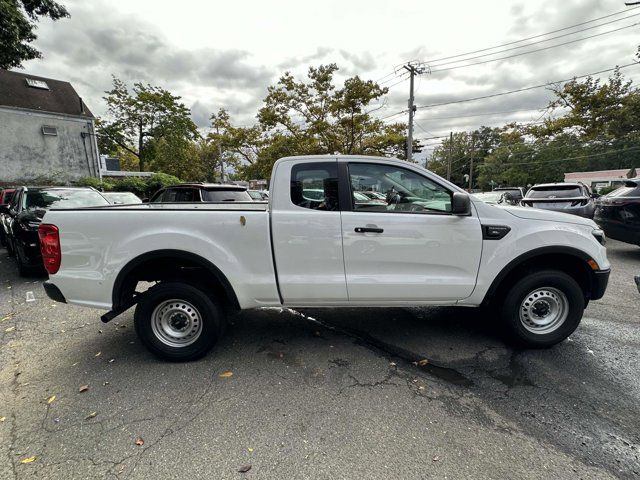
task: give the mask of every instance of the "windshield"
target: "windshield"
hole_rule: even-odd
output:
[[[551,187],[533,187],[527,194],[527,198],[556,198],[560,199],[565,198],[569,198],[582,197],[583,195],[580,186],[553,186]]]
[[[640,196],[640,187],[623,186],[613,191],[606,195],[606,197],[621,197]]]
[[[203,190],[202,193],[203,197],[203,201],[208,202],[251,202],[252,200],[251,196],[247,192],[246,190],[239,190],[235,189],[231,190],[222,190],[218,189],[216,190]]]
[[[102,195],[95,191],[91,190],[69,189],[70,190],[60,189],[54,189],[46,190],[28,190],[23,200],[23,205],[24,209],[29,210],[57,208],[76,208],[98,206],[109,205],[109,203]]]

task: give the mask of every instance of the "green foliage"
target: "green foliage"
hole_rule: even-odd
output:
[[[132,192],[142,198],[151,196],[155,192],[164,187],[181,183],[180,179],[174,176],[162,173],[158,173],[148,177],[126,177],[118,179],[114,178],[110,178],[101,180],[93,177],[84,177],[76,181],[74,185],[92,187],[102,191]]]
[[[273,164],[278,158],[294,155],[329,154],[355,154],[403,157],[406,126],[402,123],[386,124],[370,114],[384,105],[381,101],[388,90],[371,81],[365,81],[356,76],[346,80],[340,88],[334,85],[334,75],[338,68],[335,64],[309,68],[306,80],[298,81],[287,71],[276,84],[268,88],[268,93],[257,116],[258,124],[252,127],[234,127],[227,111],[221,110],[212,116],[212,132],[208,135],[203,149],[207,171],[219,169],[221,161],[235,170],[241,179],[269,178]]]
[[[181,102],[179,97],[160,87],[136,82],[130,92],[124,82],[114,76],[112,90],[105,92],[109,120],[101,119],[97,124],[99,148],[102,153],[114,154],[119,146],[138,158],[140,171],[144,171],[147,163],[153,161],[158,147],[166,149],[165,141],[175,147],[179,141],[183,146],[199,137],[197,128],[190,116],[190,110]]]
[[[30,45],[37,37],[34,31],[39,17],[47,17],[55,21],[70,16],[65,7],[51,0],[0,0],[0,69],[21,68],[24,61],[42,57],[42,53]]]
[[[557,111],[559,115],[547,117],[540,125],[528,126],[515,123],[496,128],[483,127],[475,132],[463,132],[454,134],[451,146],[452,168],[452,181],[462,186],[462,174],[469,173],[471,149],[474,155],[474,185],[486,190],[494,186],[523,186],[549,182],[562,182],[566,172],[631,168],[637,164],[637,157],[640,150],[640,93],[631,81],[626,81],[617,70],[606,82],[589,78],[581,82],[574,80],[554,88],[555,97],[549,104],[549,112]],[[434,152],[428,166],[437,173],[445,176],[450,144],[448,138]],[[476,139],[473,149],[470,142],[471,137]]]

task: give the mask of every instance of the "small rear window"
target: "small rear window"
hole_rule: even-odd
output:
[[[551,187],[533,187],[527,194],[527,198],[572,198],[584,196],[580,187],[576,186],[555,186]]]
[[[229,190],[216,189],[214,190],[202,190],[203,201],[208,202],[252,202],[252,199],[246,190],[229,189]]]

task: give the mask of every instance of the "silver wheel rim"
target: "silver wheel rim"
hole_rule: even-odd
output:
[[[565,294],[556,288],[546,287],[535,289],[525,297],[521,303],[519,315],[521,323],[525,329],[535,334],[548,334],[558,329],[565,321],[569,312],[569,303]]]
[[[186,301],[178,299],[171,299],[162,302],[153,310],[151,323],[153,332],[158,339],[164,344],[171,347],[185,347],[194,343],[200,337],[202,330],[202,318],[199,312],[193,305]]]

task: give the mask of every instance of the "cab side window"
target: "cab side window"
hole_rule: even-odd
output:
[[[338,181],[337,162],[318,162],[316,163],[301,163],[293,166],[291,171],[290,194],[292,203],[300,207],[316,210],[327,211],[339,211],[338,192]]]
[[[451,192],[444,187],[425,177],[413,171],[390,165],[378,164],[350,163],[349,168],[349,176],[352,194],[352,206],[354,210],[363,211],[402,213],[444,213],[451,212]]]

